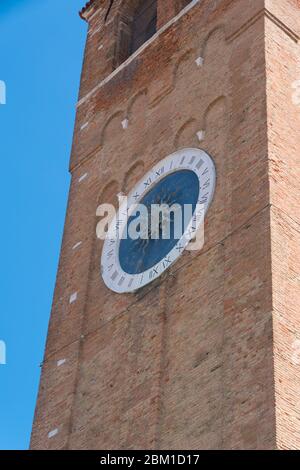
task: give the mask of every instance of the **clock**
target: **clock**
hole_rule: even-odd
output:
[[[196,234],[203,221],[214,194],[216,179],[216,173],[213,161],[207,153],[199,149],[186,148],[173,153],[155,165],[140,181],[120,205],[118,212],[110,224],[104,243],[101,260],[101,273],[106,286],[115,292],[120,293],[134,292],[161,276],[182,254]]]

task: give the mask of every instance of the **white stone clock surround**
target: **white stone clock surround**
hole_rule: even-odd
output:
[[[117,214],[111,223],[103,247],[101,261],[101,271],[103,280],[108,288],[117,293],[127,293],[134,292],[158,278],[167,269],[179,258],[191,240],[191,235],[196,233],[203,221],[207,211],[212,201],[215,189],[216,179],[216,173],[215,166],[211,157],[203,150],[191,148],[186,148],[177,151],[157,163],[140,181],[130,193],[126,201],[121,205]],[[116,233],[122,233],[126,227],[128,219],[133,212],[135,207],[152,188],[162,179],[170,174],[180,170],[191,170],[197,175],[199,182],[199,195],[197,203],[202,205],[202,210],[198,213],[195,212],[184,234],[167,256],[151,268],[142,273],[134,274],[129,274],[124,271],[120,265],[119,260],[119,247],[120,241]]]

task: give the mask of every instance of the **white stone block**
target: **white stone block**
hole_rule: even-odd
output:
[[[204,62],[204,59],[202,57],[198,57],[195,62],[196,62],[197,66],[199,67],[203,66]]]
[[[83,241],[79,241],[79,242],[75,244],[72,248],[74,250],[75,250],[81,246],[82,242]]]
[[[80,183],[85,179],[87,178],[88,174],[89,173],[86,173],[80,177],[78,181]]]
[[[70,297],[69,302],[70,304],[74,303],[77,299],[77,292],[73,293]]]
[[[66,359],[62,359],[62,360],[57,361],[57,366],[59,367],[63,365],[66,361]]]
[[[50,439],[57,435],[58,434],[58,430],[57,428],[53,430],[48,433],[48,438]]]
[[[87,122],[83,124],[80,129],[81,131],[85,129],[87,126],[88,128],[89,122]]]
[[[205,131],[203,130],[201,130],[197,132],[197,137],[199,141],[200,142],[204,140],[205,136]]]

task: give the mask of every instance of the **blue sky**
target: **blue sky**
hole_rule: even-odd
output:
[[[28,449],[40,371],[39,365],[42,361],[60,248],[69,184],[68,163],[70,152],[86,29],[86,24],[77,15],[85,0],[0,0],[0,80],[5,81],[7,89],[7,104],[0,106],[0,136],[1,176],[0,192],[2,227],[0,236],[1,248],[0,340],[5,341],[7,350],[7,365],[0,365],[0,449]]]

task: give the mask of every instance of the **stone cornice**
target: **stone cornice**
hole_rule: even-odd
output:
[[[89,21],[90,17],[91,9],[96,3],[96,0],[89,0],[85,5],[80,11],[79,13],[80,17],[86,21]],[[100,0],[100,3],[104,3],[105,0]]]

